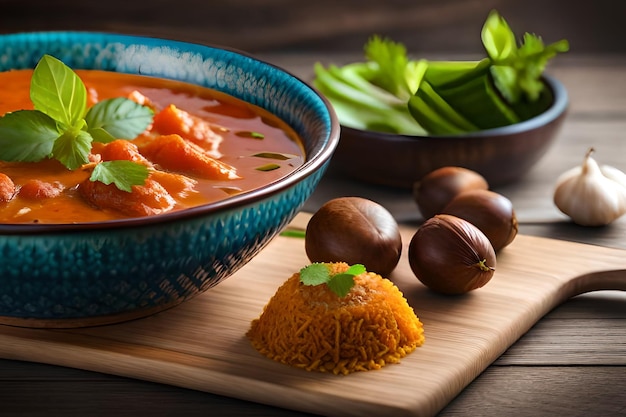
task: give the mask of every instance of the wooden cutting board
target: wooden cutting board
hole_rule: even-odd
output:
[[[397,364],[389,365],[380,370],[340,376],[308,372],[274,362],[258,354],[250,345],[245,335],[251,321],[261,313],[263,307],[283,281],[308,263],[302,239],[278,236],[251,262],[222,284],[179,306],[147,318],[121,324],[83,329],[53,330],[0,326],[0,357],[66,366],[163,383],[301,411],[333,416],[433,416],[546,313],[569,297],[592,290],[607,289],[626,290],[626,251],[521,235],[498,255],[498,263],[494,277],[485,287],[463,296],[438,296],[427,290],[413,275],[406,259],[407,247],[415,229],[403,227],[404,252],[398,267],[389,277],[398,285],[424,324],[427,342]],[[306,225],[307,215],[301,214],[292,222],[297,226]]]

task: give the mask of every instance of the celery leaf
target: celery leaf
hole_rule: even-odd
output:
[[[503,61],[516,54],[517,46],[515,35],[506,21],[494,10],[489,13],[485,22],[481,33],[481,37],[483,44],[488,56],[495,62]]]
[[[540,37],[534,34],[526,33],[523,38],[523,42],[518,46],[515,42],[515,35],[505,20],[495,11],[491,11],[482,29],[482,35],[483,45],[489,57],[492,61],[491,73],[494,83],[498,90],[509,103],[516,104],[523,100],[533,102],[538,99],[544,87],[541,76],[544,71],[548,61],[558,53],[569,51],[569,44],[565,39],[546,46]]]
[[[406,47],[402,44],[376,36],[372,36],[364,47],[365,51],[365,57],[370,61],[375,62],[378,66],[378,70],[373,73],[369,81],[398,97],[404,99],[408,99],[413,93],[410,89],[406,79],[407,73],[407,67],[409,63]]]

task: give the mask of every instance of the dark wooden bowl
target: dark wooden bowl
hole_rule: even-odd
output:
[[[521,178],[547,151],[555,139],[565,117],[569,102],[567,91],[559,81],[549,76],[543,77],[554,98],[552,105],[543,113],[526,121],[507,126],[459,135],[443,136],[414,136],[391,134],[360,130],[342,126],[340,141],[331,162],[332,166],[340,172],[355,179],[374,184],[405,188],[409,188],[426,174],[442,166],[460,166],[477,171],[485,177],[492,187],[513,182]]]

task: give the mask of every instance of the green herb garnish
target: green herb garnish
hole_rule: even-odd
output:
[[[297,157],[296,155],[283,153],[273,152],[261,152],[259,153],[254,154],[251,156],[262,158],[281,160],[287,160],[292,159]]]
[[[345,297],[354,285],[354,277],[366,272],[365,266],[358,264],[350,266],[348,270],[342,273],[331,275],[328,264],[322,263],[313,263],[300,270],[300,279],[303,284],[311,286],[326,284],[332,291],[340,297]]]
[[[280,236],[304,239],[306,236],[306,232],[305,230],[297,229],[286,229],[281,232],[280,231]]]
[[[498,90],[510,103],[517,103],[525,96],[530,101],[537,100],[544,87],[540,79],[548,61],[558,53],[565,52],[570,48],[567,40],[562,40],[546,46],[541,38],[535,34],[525,33],[521,45],[517,45],[515,35],[505,20],[496,12],[491,12],[483,27],[481,36],[485,50],[492,62],[491,73]]]
[[[112,183],[119,189],[124,191],[131,192],[131,186],[136,185],[144,184],[147,177],[147,171],[145,166],[128,160],[114,160],[112,161],[105,161],[97,164],[94,168],[90,177],[90,181],[99,181],[108,185]]]
[[[242,137],[246,138],[259,139],[264,139],[266,136],[262,133],[254,131],[241,131],[236,133],[236,135]]]
[[[88,163],[92,142],[108,143],[116,139],[132,139],[144,131],[152,122],[153,110],[126,98],[117,98],[100,101],[89,109],[87,105],[87,89],[78,75],[58,59],[45,54],[35,68],[32,76],[30,88],[30,98],[35,110],[20,110],[8,113],[0,118],[0,160],[19,162],[36,162],[47,158],[56,159],[70,170],[75,170]],[[147,166],[128,161],[112,161],[105,163],[97,164],[90,177],[91,181],[100,181],[106,184],[114,183],[121,190],[130,191],[131,185],[142,185],[149,174]]]
[[[256,167],[256,170],[265,172],[275,170],[280,168],[280,165],[274,163],[270,163],[268,164],[267,164]]]
[[[315,77],[313,83],[330,101],[343,125],[359,129],[410,135],[433,134],[455,134],[509,125],[530,118],[544,111],[550,103],[550,96],[541,77],[548,61],[557,54],[569,50],[569,44],[565,39],[546,46],[537,35],[526,33],[521,44],[517,44],[515,35],[507,23],[495,10],[488,15],[480,33],[486,57],[476,61],[434,61],[423,59],[411,59],[404,45],[375,35],[364,45],[365,61],[348,64],[341,67],[330,65],[326,68],[317,62],[314,67]]]

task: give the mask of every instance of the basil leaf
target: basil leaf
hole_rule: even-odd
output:
[[[344,274],[349,274],[355,276],[362,274],[366,272],[367,272],[365,266],[361,264],[355,264],[351,266],[350,266],[348,270]]]
[[[89,155],[91,148],[92,138],[90,134],[81,130],[77,131],[67,130],[55,141],[52,152],[53,156],[67,168],[70,170],[74,170],[89,162]]]
[[[89,132],[91,133],[95,141],[105,143],[111,142],[116,139],[133,139],[148,128],[153,118],[153,110],[126,98],[120,97],[118,98],[108,99],[97,103],[89,109],[85,117]]]
[[[72,127],[78,127],[84,116],[87,106],[87,91],[82,81],[76,73],[59,60],[49,55],[44,55],[35,68],[31,81],[30,97],[34,107],[57,121],[67,128]]]
[[[131,193],[133,185],[143,185],[150,174],[148,168],[144,165],[130,161],[124,160],[115,160],[98,163],[95,167],[90,177],[90,181],[99,181],[107,185],[114,183],[118,189]]]
[[[300,279],[303,284],[313,286],[322,284],[327,283],[330,278],[330,273],[328,268],[326,264],[320,263],[314,263],[305,267],[300,270]]]
[[[49,55],[44,55],[38,63],[33,73],[30,88],[30,98],[36,110],[25,110],[9,113],[0,118],[0,160],[11,161],[36,162],[48,157],[55,158],[70,170],[75,170],[88,162],[93,140],[106,143],[116,139],[132,139],[147,129],[152,122],[153,110],[126,98],[117,98],[102,101],[92,107],[87,114],[87,89],[78,75],[61,61]],[[93,181],[101,181],[107,184],[114,183],[119,188],[130,193],[132,185],[143,185],[149,174],[148,168],[130,161],[111,161],[97,166],[91,176]]]
[[[95,128],[93,129],[88,129],[89,134],[92,136],[94,142],[104,143],[108,143],[113,141],[117,139],[116,137],[108,133],[105,129],[101,128]]]
[[[344,297],[347,295],[354,284],[354,275],[347,272],[346,273],[338,274],[331,277],[327,284],[330,289],[336,294],[340,297]]]
[[[56,123],[53,119],[40,111],[24,110],[14,112],[5,114],[0,120],[0,160],[11,161],[37,162],[51,155],[55,141],[59,136],[60,133],[57,128]]]

